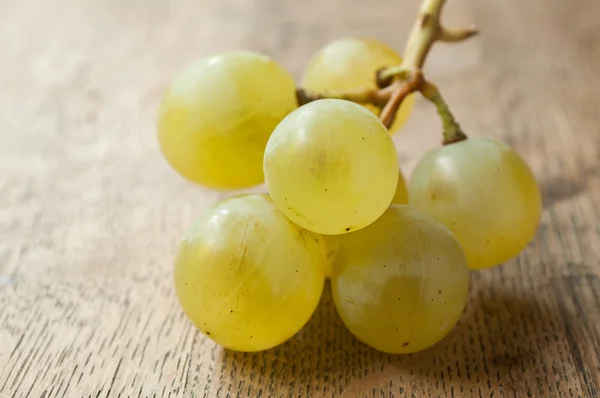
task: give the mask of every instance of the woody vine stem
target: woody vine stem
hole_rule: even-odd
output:
[[[301,88],[297,90],[298,101],[301,105],[321,98],[334,98],[343,99],[363,104],[373,104],[381,109],[380,118],[388,128],[392,125],[397,112],[405,98],[410,94],[417,91],[434,104],[442,121],[443,129],[444,144],[448,144],[466,139],[467,137],[454,117],[439,90],[434,84],[426,80],[423,74],[422,69],[429,52],[436,41],[449,42],[458,42],[478,34],[477,29],[473,26],[457,30],[451,30],[444,27],[439,20],[445,0],[423,0],[416,22],[410,33],[405,47],[404,56],[402,64],[383,68],[378,71],[375,77],[378,88],[358,88],[350,91],[338,92],[325,92],[321,93],[309,92]]]

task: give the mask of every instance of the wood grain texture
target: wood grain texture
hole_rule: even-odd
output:
[[[224,195],[190,185],[168,167],[158,152],[154,124],[157,105],[166,83],[176,70],[196,57],[234,48],[252,49],[273,55],[298,76],[315,49],[334,38],[348,35],[375,36],[401,49],[419,2],[383,0],[213,0],[183,1],[153,0],[0,0],[0,397],[599,397],[600,393],[600,105],[600,2],[593,0],[498,1],[450,0],[444,17],[451,27],[476,22],[483,35],[465,44],[436,46],[426,69],[442,89],[466,131],[472,135],[490,135],[509,141],[530,163],[543,188],[545,208],[537,239],[517,258],[496,269],[473,274],[469,305],[460,323],[447,339],[421,354],[403,357],[383,355],[361,344],[342,326],[327,291],[316,314],[300,333],[284,345],[258,355],[228,352],[200,336],[182,314],[173,292],[171,266],[177,240],[198,213]],[[394,137],[407,175],[420,155],[439,142],[440,123],[429,104],[419,101],[404,133]]]

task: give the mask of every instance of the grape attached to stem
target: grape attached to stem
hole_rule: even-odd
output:
[[[393,49],[381,41],[363,38],[344,38],[332,41],[322,48],[313,56],[305,70],[302,84],[305,89],[324,93],[365,88],[375,90],[377,86],[375,77],[378,70],[388,66],[398,65],[402,63],[402,57]],[[398,131],[406,122],[413,107],[414,97],[409,95],[405,100],[395,116],[394,124],[388,129],[392,133]],[[370,104],[363,105],[376,114],[380,113],[380,108]]]
[[[541,215],[541,198],[538,185],[528,165],[516,152],[503,142],[490,138],[477,137],[465,139],[434,150],[424,156],[416,166],[409,183],[410,204],[427,212],[451,230],[462,245],[471,269],[481,269],[498,265],[517,255],[534,237]]]

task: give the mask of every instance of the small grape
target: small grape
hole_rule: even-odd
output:
[[[408,204],[409,201],[408,196],[408,191],[406,185],[406,181],[401,169],[399,171],[397,184],[395,193],[391,204]]]
[[[402,65],[402,57],[393,49],[381,41],[363,38],[341,38],[328,43],[313,56],[305,70],[302,83],[303,87],[308,90],[320,92],[333,91],[341,91],[362,88],[377,88],[375,78],[377,70],[383,67]],[[395,121],[389,131],[393,133],[399,130],[406,122],[414,106],[414,96],[409,95],[404,101],[396,115]],[[372,105],[364,105],[375,114],[379,114],[379,108]]]
[[[482,269],[498,265],[517,255],[534,237],[541,215],[541,197],[538,185],[528,165],[514,150],[504,143],[492,138],[477,137],[450,144],[432,151],[424,156],[416,166],[409,184],[410,204],[425,211],[444,224],[454,233],[464,250],[471,269]]]
[[[381,121],[371,112],[359,105],[345,100],[323,99],[306,104],[288,115],[273,132],[267,144],[264,161],[265,181],[270,194],[279,209],[294,222],[308,230],[322,234],[340,234],[363,228],[377,219],[392,202],[398,179],[398,159],[392,139]]]
[[[278,210],[266,194],[247,194],[234,196],[218,203],[205,212],[186,234],[180,245],[175,264],[175,289],[181,306],[194,325],[212,340],[229,349],[247,352],[265,350],[281,344],[299,331],[312,315],[320,299],[324,283],[325,249],[321,236],[302,229],[291,222]]]
[[[264,182],[262,163],[265,146],[272,131],[285,116],[296,108],[295,83],[292,75],[276,62],[265,55],[244,51],[235,51],[197,60],[175,76],[164,96],[160,108],[158,122],[158,138],[161,149],[168,162],[184,177],[201,185],[217,189],[234,189],[250,187]]]
[[[451,331],[461,317],[466,305],[469,283],[469,272],[464,254],[459,244],[447,228],[425,213],[406,205],[393,205],[374,223],[360,231],[340,236],[338,250],[332,273],[331,281],[334,303],[344,323],[355,336],[368,345],[383,352],[395,354],[413,353],[427,348],[437,343]]]

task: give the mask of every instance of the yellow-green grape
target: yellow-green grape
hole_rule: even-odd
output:
[[[163,98],[158,117],[158,137],[161,149],[168,162],[184,177],[201,185],[217,189],[234,189],[250,187],[264,182],[262,163],[265,146],[270,135],[279,122],[296,107],[295,82],[290,73],[272,59],[262,54],[244,51],[235,51],[197,60],[175,76]]]
[[[205,212],[183,238],[177,255],[174,274],[177,297],[185,313],[204,334],[217,343],[232,350],[250,352],[269,349],[282,343],[298,332],[312,315],[320,299],[324,283],[325,251],[322,238],[295,225],[279,212],[269,197],[262,194],[248,194],[235,196],[218,203]]]
[[[471,269],[482,269],[498,265],[515,256],[526,247],[535,235],[541,215],[541,197],[538,185],[528,165],[514,150],[504,143],[492,138],[471,138],[436,149],[425,155],[416,166],[409,184],[410,204],[427,212],[450,229],[462,245]]]
[[[288,115],[277,127],[267,143],[264,161],[265,181],[270,194],[279,209],[294,222],[308,230],[323,234],[340,234],[363,228],[377,219],[390,204],[395,192],[399,172],[397,154],[392,140],[384,125],[374,114],[361,106],[349,101],[334,99],[323,99],[306,104]]]
[[[464,254],[458,242],[444,226],[425,213],[406,205],[392,205],[377,221],[365,229],[340,237],[336,261],[333,268],[331,283],[335,305],[344,323],[357,338],[373,348],[387,353],[398,354],[414,353],[434,345],[444,338],[458,322],[466,306],[469,284],[469,272]]]
[[[331,91],[341,91],[359,88],[377,88],[375,78],[377,70],[383,67],[398,66],[402,64],[402,57],[393,49],[381,41],[364,38],[342,38],[329,43],[322,48],[313,56],[305,70],[302,83],[303,88],[312,91],[322,92]],[[389,131],[393,133],[399,130],[406,122],[412,110],[415,98],[410,94],[404,101],[395,117],[395,121]],[[374,113],[379,114],[379,109],[372,105],[364,105]]]
[[[398,176],[398,180],[396,190],[391,204],[408,204],[409,201],[408,196],[408,192],[406,184],[406,181],[401,169],[400,168]]]

